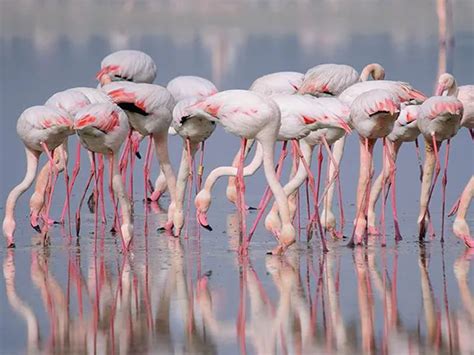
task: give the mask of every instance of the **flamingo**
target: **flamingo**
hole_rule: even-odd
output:
[[[358,96],[352,104],[350,116],[352,124],[359,134],[360,140],[360,173],[357,191],[356,206],[356,217],[354,230],[349,245],[354,245],[354,238],[357,244],[361,244],[366,227],[366,221],[367,209],[373,166],[373,149],[377,139],[383,138],[384,154],[385,152],[385,137],[389,135],[399,114],[400,108],[400,99],[388,90],[374,89],[366,92]],[[379,83],[382,81],[375,81],[372,83]]]
[[[36,175],[39,157],[43,151],[48,157],[50,165],[50,170],[53,171],[51,185],[54,186],[54,181],[56,178],[57,174],[53,158],[51,152],[63,143],[69,135],[74,134],[72,117],[63,110],[59,110],[53,107],[43,106],[34,106],[25,110],[20,116],[17,123],[17,133],[25,146],[25,150],[27,161],[27,167],[25,176],[22,182],[13,188],[6,199],[5,216],[3,222],[3,233],[7,242],[7,247],[11,248],[15,247],[14,237],[14,233],[16,225],[14,214],[15,206],[18,199],[32,184]],[[45,212],[46,219],[48,219],[51,202],[51,193]]]
[[[384,169],[379,175],[375,181],[370,192],[368,207],[367,221],[369,234],[379,234],[376,224],[376,219],[375,206],[383,186],[390,177],[392,188],[392,194],[395,235],[395,240],[398,241],[402,239],[398,222],[396,202],[395,175],[395,168],[390,166],[395,164],[401,145],[405,142],[411,142],[415,141],[420,133],[418,126],[417,117],[420,109],[415,105],[409,105],[402,108],[399,116],[395,122],[393,130],[387,137],[387,146],[389,150],[388,154],[383,157],[384,161]]]
[[[438,153],[443,141],[447,140],[445,164],[442,185],[442,228],[441,241],[444,242],[444,223],[445,193],[447,181],[447,172],[450,144],[450,139],[456,134],[459,129],[463,111],[463,105],[455,96],[433,96],[426,100],[419,108],[418,126],[422,135],[425,139],[425,160],[423,170],[422,186],[420,196],[420,210],[418,218],[419,234],[419,238],[423,239],[426,233],[427,213],[430,199],[440,171],[440,163]]]
[[[346,89],[355,83],[368,80],[370,76],[375,80],[383,80],[385,76],[384,68],[379,63],[372,63],[365,66],[360,74],[352,67],[347,65],[333,64],[321,64],[309,69],[305,74],[303,82],[297,94],[309,94],[317,97],[326,96],[338,96]],[[332,208],[333,199],[335,184],[330,184],[327,189],[327,193],[323,203],[323,209],[321,215],[321,220],[323,228],[337,235],[335,231],[336,221]],[[334,141],[332,150],[333,160],[336,165],[340,166],[344,149],[345,141],[344,133],[340,138]],[[336,169],[332,161],[328,159],[328,172],[329,176],[334,176]],[[340,206],[341,214],[341,234],[342,232],[344,223],[343,218],[343,210]],[[334,138],[342,132],[334,132]]]
[[[324,145],[328,150],[328,154],[332,155],[329,146],[338,140],[350,130],[348,127],[349,113],[349,108],[336,98],[321,98],[313,100],[315,105],[320,107],[321,115],[331,124],[327,127],[318,129],[309,133],[310,134],[300,140],[300,147],[303,157],[310,168],[311,166],[311,157],[314,147],[319,144]],[[284,187],[285,193],[289,196],[290,210],[290,214],[293,219],[296,210],[295,201],[296,195],[294,194],[307,178],[308,174],[303,164],[300,164],[297,169],[294,175]],[[327,213],[323,213],[321,217],[321,225],[328,225],[323,223],[323,218],[328,218]],[[326,197],[323,201],[332,197],[328,196],[330,189],[326,188]],[[276,212],[276,205],[274,205],[271,212],[267,217]],[[284,120],[283,109],[282,111],[282,129]],[[334,165],[334,156],[330,160]]]
[[[274,231],[279,241],[278,246],[270,252],[279,255],[295,242],[295,230],[290,219],[287,199],[282,187],[278,181],[273,167],[274,147],[281,121],[279,108],[272,100],[260,94],[244,90],[228,90],[213,95],[197,103],[188,110],[189,114],[203,114],[207,119],[221,123],[227,131],[240,137],[242,141],[241,152],[245,151],[246,139],[255,139],[261,147],[263,158],[264,172],[268,183],[278,204],[282,225],[280,230]],[[198,194],[195,199],[198,220],[203,227],[208,226],[206,215],[211,203],[211,193],[212,183],[216,180],[207,178],[203,188]],[[237,182],[240,188],[240,194],[243,195],[243,156],[242,154],[238,169],[231,167],[223,167],[215,169],[209,176],[238,175]],[[239,208],[243,215],[243,198],[239,198]]]
[[[50,172],[50,164],[47,162],[40,171],[37,177],[34,192],[30,199],[30,224],[38,233],[42,233],[38,221],[39,214],[44,205],[45,193],[47,188]],[[72,117],[83,107],[90,104],[89,99],[79,91],[70,89],[53,94],[46,102],[45,106],[54,107],[60,110],[64,110]],[[68,155],[68,140],[66,139],[60,146],[53,151],[56,169],[58,173],[64,172],[65,181],[67,186],[69,186],[69,176],[67,171]],[[63,223],[66,210],[69,205],[70,197],[70,191],[68,187],[66,195],[65,207],[64,212],[60,218]],[[51,222],[45,219],[46,224]],[[54,190],[54,186],[49,187]]]
[[[453,231],[456,236],[463,240],[466,246],[470,248],[474,248],[474,237],[471,236],[470,232],[469,227],[466,221],[466,214],[469,207],[471,201],[474,196],[474,176],[471,176],[460,197],[455,206],[452,210],[450,214],[456,213],[455,219],[453,223]]]
[[[104,86],[112,81],[129,81],[139,83],[153,83],[157,74],[157,68],[152,58],[147,54],[143,52],[135,50],[119,50],[108,55],[101,61],[101,69],[96,76],[100,86]]]
[[[156,154],[161,167],[165,175],[170,193],[170,203],[168,213],[168,221],[165,228],[171,230],[173,225],[178,226],[182,225],[183,221],[183,214],[182,210],[176,208],[176,178],[169,159],[168,150],[168,131],[172,118],[172,111],[175,105],[175,101],[169,91],[162,87],[157,85],[142,83],[137,84],[123,81],[108,84],[102,88],[113,100],[117,104],[125,110],[126,110],[130,125],[133,129],[137,131],[144,137],[148,136],[150,138],[144,165],[145,197],[145,201],[147,198],[147,192],[146,185],[149,179],[149,172],[151,160],[151,151],[152,143],[154,142]]]
[[[184,139],[183,146],[183,154],[188,150],[188,138],[190,144],[194,146],[194,152],[183,155],[178,174],[178,178],[184,186],[184,190],[180,190],[178,194],[185,190],[186,186],[186,182],[182,180],[190,173],[186,164],[188,155],[193,160],[198,145],[201,144],[201,155],[204,151],[204,142],[212,133],[215,127],[215,123],[209,121],[201,118],[194,120],[188,121],[182,126],[178,119],[173,120],[169,130],[169,134],[178,134]],[[195,99],[201,99],[214,94],[218,91],[214,84],[210,81],[204,78],[196,76],[178,76],[170,81],[167,86],[167,90],[171,93],[177,103],[183,101],[189,103]],[[153,201],[157,201],[166,189],[166,178],[161,170],[156,182],[154,190],[150,198]],[[177,112],[179,113],[186,105],[181,103]],[[199,180],[201,178],[202,168],[198,169]],[[188,166],[192,163],[188,161]],[[179,189],[183,188],[180,185]]]
[[[251,85],[249,89],[251,91],[259,93],[266,96],[271,96],[277,94],[295,94],[302,82],[304,74],[297,72],[284,71],[286,72],[277,72],[264,75],[256,79]],[[230,176],[228,179],[228,184],[226,190],[226,197],[230,202],[235,204],[237,200],[237,193],[235,177]],[[240,159],[241,153],[239,149],[234,158],[232,166],[236,167]],[[244,153],[245,158],[253,145],[253,140],[249,140],[246,145],[246,149]],[[247,209],[253,209],[253,208],[246,206]]]
[[[74,128],[79,137],[81,144],[88,150],[94,153],[99,153],[109,157],[109,177],[110,175],[109,188],[113,190],[112,199],[115,208],[114,194],[117,196],[121,209],[123,221],[121,226],[122,248],[124,252],[129,248],[133,235],[133,224],[130,200],[124,188],[118,168],[118,158],[117,154],[129,131],[129,125],[127,115],[116,105],[109,103],[100,103],[87,106],[78,112],[74,121]]]

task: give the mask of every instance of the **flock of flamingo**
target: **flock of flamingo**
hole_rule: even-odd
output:
[[[52,200],[59,173],[64,175],[66,197],[59,223],[67,223],[71,234],[70,195],[80,168],[81,149],[87,150],[91,166],[89,177],[76,214],[76,234],[80,229],[80,211],[90,184],[96,182],[90,203],[95,206],[96,230],[100,211],[105,223],[104,164],[109,164],[109,191],[114,209],[113,228],[120,237],[123,252],[129,250],[133,237],[133,172],[141,140],[149,138],[143,166],[145,201],[157,201],[167,189],[170,197],[167,220],[163,228],[178,238],[189,215],[190,200],[184,213],[187,184],[190,198],[194,176],[199,192],[194,200],[197,220],[205,229],[212,230],[207,219],[213,186],[219,177],[229,176],[226,196],[239,209],[240,252],[245,252],[273,194],[275,201],[264,221],[265,226],[276,238],[278,245],[268,253],[282,255],[296,240],[294,221],[299,205],[298,188],[307,180],[312,199],[308,206],[308,241],[314,231],[320,235],[322,250],[327,251],[325,230],[335,238],[342,238],[344,217],[339,171],[346,136],[355,130],[360,139],[360,172],[356,198],[356,214],[349,246],[363,244],[368,234],[381,235],[382,245],[386,243],[385,211],[386,197],[390,192],[396,241],[401,239],[396,207],[395,160],[403,142],[415,142],[418,151],[418,135],[422,135],[425,142],[425,160],[421,170],[421,187],[418,226],[420,240],[428,233],[435,234],[430,219],[429,203],[441,170],[440,147],[446,140],[446,151],[442,181],[442,213],[441,242],[444,236],[445,199],[450,141],[462,127],[467,128],[474,140],[474,85],[458,86],[454,77],[446,72],[438,78],[435,94],[430,98],[406,82],[385,80],[385,71],[380,64],[368,64],[360,74],[349,65],[321,64],[310,69],[304,74],[296,72],[277,72],[257,78],[248,90],[219,91],[211,81],[195,76],[180,76],[170,81],[166,88],[153,84],[158,70],[152,58],[141,51],[123,50],[112,53],[103,59],[97,77],[99,84],[97,88],[77,87],[56,93],[44,105],[27,108],[18,119],[17,132],[25,146],[27,165],[25,177],[8,195],[3,223],[3,232],[9,248],[14,247],[15,217],[14,211],[17,200],[36,180],[35,190],[30,200],[30,223],[37,232],[47,231],[53,221],[50,216]],[[204,143],[214,130],[218,122],[226,131],[241,138],[241,145],[231,165],[213,169],[202,185]],[[262,164],[268,185],[262,197],[255,222],[247,234],[244,177],[253,174]],[[470,233],[466,215],[474,190],[474,175],[449,213],[456,214],[452,231],[470,248],[474,247],[474,239]],[[168,134],[177,134],[183,138],[182,158],[176,176],[168,154]],[[377,139],[383,140],[383,168],[373,185],[373,152]],[[72,175],[68,174],[68,137],[75,133],[79,138]],[[288,142],[293,158],[290,180],[283,187],[281,180],[283,162],[288,152]],[[153,146],[161,171],[154,184],[149,180]],[[322,150],[328,154],[328,172],[324,188],[320,192]],[[339,229],[331,206],[336,188],[339,199]],[[319,145],[318,174],[314,175],[311,169],[312,153]],[[379,229],[375,211],[376,202],[382,192],[382,207]],[[281,155],[275,167],[275,143],[282,141]],[[39,159],[43,152],[49,160],[37,174]],[[252,160],[245,166],[245,160],[253,145],[256,149]],[[195,175],[195,155],[200,149],[201,158]]]

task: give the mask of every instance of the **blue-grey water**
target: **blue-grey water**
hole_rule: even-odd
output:
[[[40,238],[28,224],[28,202],[31,190],[20,198],[17,208],[16,250],[0,247],[0,354],[41,353],[315,353],[474,353],[474,289],[473,256],[451,232],[452,218],[446,218],[446,242],[440,244],[441,196],[440,187],[436,188],[430,208],[437,236],[419,244],[416,232],[419,193],[418,166],[413,144],[402,147],[397,164],[398,201],[403,240],[395,245],[391,220],[387,216],[387,247],[381,247],[379,237],[370,237],[367,247],[345,248],[346,240],[328,240],[329,253],[322,255],[318,238],[307,244],[304,228],[299,242],[282,257],[267,257],[264,252],[275,245],[274,238],[260,225],[251,245],[248,257],[238,257],[237,211],[226,199],[224,179],[216,185],[208,218],[214,231],[197,230],[192,210],[188,230],[179,240],[155,230],[164,223],[168,196],[157,205],[150,206],[148,235],[143,232],[144,214],[141,161],[136,165],[135,206],[135,237],[132,256],[119,254],[119,244],[106,227],[94,236],[94,216],[84,207],[81,238],[70,237],[61,226],[51,227],[49,247],[39,245]],[[378,62],[385,67],[388,79],[407,81],[427,94],[432,93],[438,71],[452,71],[460,84],[474,84],[474,44],[473,3],[469,0],[453,0],[453,39],[445,58],[440,49],[435,1],[210,1],[102,1],[8,0],[0,2],[0,135],[0,188],[1,214],[8,191],[23,178],[25,163],[24,151],[15,131],[16,119],[26,107],[43,103],[53,93],[74,86],[97,86],[94,78],[103,57],[114,50],[129,48],[146,51],[158,64],[157,84],[164,85],[176,75],[191,74],[213,79],[219,89],[248,88],[256,76],[288,69],[302,72],[322,62],[347,63],[359,70],[367,63]],[[461,130],[452,141],[446,202],[450,208],[473,173],[474,161],[472,142],[467,131]],[[350,235],[359,165],[357,136],[351,136],[340,168],[346,218],[345,235]],[[219,128],[206,143],[205,176],[215,167],[229,164],[240,142]],[[247,179],[246,203],[256,207],[266,184],[261,172]],[[72,199],[73,212],[87,177],[88,166],[85,158]],[[58,218],[64,201],[64,188],[60,178],[51,217]],[[176,168],[181,152],[181,139],[170,138],[171,158]],[[474,229],[473,212],[467,214],[470,227]],[[377,152],[375,166],[379,170],[381,152]],[[257,215],[253,211],[247,217],[249,225]],[[109,224],[114,209],[108,204]],[[156,162],[151,176],[158,174]]]

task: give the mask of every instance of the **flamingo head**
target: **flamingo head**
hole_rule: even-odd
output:
[[[399,116],[397,120],[401,126],[405,126],[411,123],[416,121],[419,116],[419,109],[420,109],[419,105],[406,105],[401,111]]]
[[[210,231],[212,230],[212,228],[209,224],[207,220],[207,212],[210,206],[211,202],[211,196],[210,192],[204,189],[198,193],[198,194],[195,199],[195,205],[197,212],[197,219],[201,226]]]
[[[448,73],[443,73],[438,79],[438,83],[435,92],[435,96],[442,96],[446,93],[447,95],[451,94],[451,90],[456,87],[456,82],[454,76]]]

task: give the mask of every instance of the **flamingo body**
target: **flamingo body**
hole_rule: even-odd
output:
[[[110,54],[103,59],[101,63],[101,69],[97,75],[97,78],[101,83],[103,85],[111,81],[130,81],[140,83],[151,83],[155,80],[157,73],[157,68],[152,58],[147,54],[143,52],[135,50],[120,50]]]
[[[463,111],[463,105],[458,99],[452,96],[433,96],[426,100],[419,108],[420,111],[418,121],[418,126],[422,134],[430,141],[433,134],[438,142],[452,138],[456,134],[460,127],[460,124]]]
[[[295,94],[301,85],[303,81],[303,74],[298,72],[277,72],[275,73],[268,74],[258,78],[253,82],[249,89],[251,91],[257,92],[267,96],[270,96],[276,94]]]
[[[210,81],[204,78],[196,76],[178,76],[170,81],[166,88],[173,96],[177,103],[178,102],[184,99],[191,98],[204,98],[208,96],[212,95],[218,92],[216,86]]]

